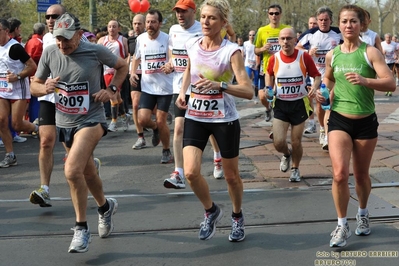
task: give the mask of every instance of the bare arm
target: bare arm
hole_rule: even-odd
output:
[[[125,58],[129,58],[128,46],[127,39],[128,38],[123,37],[123,43]]]
[[[357,73],[349,72],[345,74],[347,80],[352,84],[365,86],[372,89],[385,92],[390,91],[392,92],[396,90],[396,83],[391,71],[385,62],[383,55],[376,48],[371,46],[367,46],[366,52],[370,62],[377,74],[378,78],[367,78],[363,77]]]
[[[139,78],[136,72],[141,60],[141,58],[136,58],[136,57],[134,54],[132,60],[130,64],[131,64],[131,69],[130,76],[129,80],[132,86],[137,87],[137,82]]]
[[[381,40],[379,36],[377,35],[375,39],[375,44],[374,46],[383,54],[384,54],[381,43]]]
[[[14,82],[18,81],[18,74],[22,79],[26,77],[33,76],[37,68],[37,66],[35,62],[34,62],[32,58],[30,58],[24,63],[25,65],[25,66],[23,70],[19,73],[15,73],[8,71],[7,76],[7,81],[10,82]]]
[[[183,77],[179,95],[178,96],[175,103],[178,108],[181,109],[187,109],[187,103],[185,100],[185,98],[186,92],[191,82],[191,78],[190,74],[191,66],[190,59],[188,59],[187,66],[183,75]]]

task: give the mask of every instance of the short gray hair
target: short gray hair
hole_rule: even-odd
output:
[[[35,23],[33,27],[33,33],[36,34],[42,35],[44,33],[45,29],[45,24],[41,23]]]
[[[331,21],[333,20],[333,14],[332,10],[328,7],[327,6],[323,6],[323,7],[318,8],[316,12],[316,19],[318,15],[319,16],[320,14],[327,13]]]

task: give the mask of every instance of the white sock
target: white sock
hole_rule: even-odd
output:
[[[42,187],[48,194],[49,190],[49,186],[45,185],[41,185],[41,189]]]
[[[347,223],[347,218],[345,217],[343,218],[338,218],[338,225],[345,226]]]
[[[221,159],[221,155],[220,151],[218,152],[214,152],[214,160],[216,160]]]
[[[175,171],[179,172],[179,174],[182,178],[184,176],[183,173],[184,173],[183,168],[175,168]]]
[[[368,209],[367,208],[363,209],[362,210],[359,206],[358,211],[359,215],[364,216],[368,214]]]

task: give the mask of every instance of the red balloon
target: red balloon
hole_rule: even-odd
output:
[[[140,4],[140,12],[147,12],[150,6],[150,2],[149,4],[148,0],[142,0]]]
[[[140,11],[141,5],[139,1],[137,0],[129,0],[129,6],[132,12],[134,13],[138,13]]]

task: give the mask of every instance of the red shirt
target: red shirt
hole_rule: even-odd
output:
[[[33,34],[31,39],[29,39],[25,45],[25,50],[34,61],[37,65],[39,61],[43,51],[43,42],[42,40],[43,36],[37,34]]]
[[[312,58],[309,54],[305,52],[303,56],[304,61],[308,75],[313,78],[317,76],[321,76],[321,75],[317,69]],[[280,55],[283,62],[286,63],[291,63],[296,60],[298,54],[298,50],[296,49],[295,49],[293,54],[289,56],[287,56],[281,51],[280,50]],[[267,70],[267,72],[270,76],[274,76],[274,72],[273,70],[275,62],[275,57],[273,54],[269,59]]]

